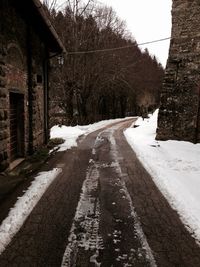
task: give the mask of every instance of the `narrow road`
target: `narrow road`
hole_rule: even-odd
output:
[[[64,266],[71,267],[89,267],[95,266],[108,267],[129,266],[144,267],[148,266],[175,267],[200,267],[200,248],[182,224],[176,212],[170,206],[154,184],[151,178],[140,163],[124,138],[123,130],[132,124],[133,120],[128,120],[113,124],[99,131],[95,132],[80,140],[78,147],[62,153],[58,153],[44,167],[44,171],[55,167],[62,168],[62,172],[51,185],[17,234],[0,257],[0,266],[39,267]]]

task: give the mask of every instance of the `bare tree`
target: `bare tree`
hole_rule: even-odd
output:
[[[61,69],[57,67],[57,71],[53,81],[54,87],[53,96],[66,115],[67,123],[85,123],[100,119],[118,117],[124,116],[127,112],[136,112],[141,109],[143,105],[148,107],[158,103],[159,90],[161,86],[163,70],[156,60],[149,55],[147,51],[143,52],[139,49],[135,40],[127,30],[124,22],[119,19],[112,8],[97,5],[93,0],[85,2],[81,0],[67,0],[63,11],[55,12],[52,16],[55,26],[65,45],[68,52],[65,62]],[[128,47],[125,49],[114,49],[120,47]]]
[[[53,10],[57,10],[58,8],[58,1],[56,0],[43,0],[43,4],[47,9],[49,12],[50,14],[52,11]]]

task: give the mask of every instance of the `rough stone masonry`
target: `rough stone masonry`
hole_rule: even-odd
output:
[[[172,11],[172,28],[170,48],[169,52],[161,98],[161,105],[159,110],[157,134],[157,140],[167,140],[169,139],[189,141],[195,143],[200,142],[200,0],[173,0]]]

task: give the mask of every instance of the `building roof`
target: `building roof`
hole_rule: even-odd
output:
[[[51,53],[59,53],[66,52],[65,48],[50,20],[46,12],[43,7],[42,3],[38,0],[14,0],[13,2],[17,9],[22,15],[28,23],[29,23],[34,27],[36,31],[40,36],[41,39],[45,42],[49,49]]]

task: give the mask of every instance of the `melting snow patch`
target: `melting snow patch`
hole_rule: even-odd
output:
[[[95,266],[100,266],[96,259],[98,256],[100,249],[103,249],[103,241],[99,233],[99,227],[100,207],[99,200],[96,199],[94,192],[96,192],[98,188],[99,173],[96,165],[92,163],[92,165],[89,169],[87,174],[86,179],[83,184],[81,197],[79,202],[77,208],[73,224],[71,229],[71,233],[68,239],[68,245],[66,249],[63,257],[62,266],[73,266],[76,262],[76,257],[80,247],[81,249],[93,251],[96,253],[90,258],[91,262],[95,263]],[[79,230],[76,230],[78,226]]]
[[[113,134],[114,127],[110,130],[109,131],[109,138],[111,145],[111,152],[113,159],[115,162],[116,163],[115,168],[118,174],[121,179],[119,179],[119,183],[122,188],[124,193],[124,197],[128,200],[131,212],[131,215],[134,219],[135,223],[134,227],[138,237],[140,240],[142,248],[143,249],[145,253],[144,257],[149,261],[151,267],[155,267],[157,266],[153,255],[150,247],[147,240],[145,235],[143,231],[138,217],[135,211],[131,198],[126,186],[124,179],[123,179],[125,175],[123,173],[119,163],[119,159],[118,155],[116,142],[114,137]],[[120,258],[117,259],[120,260]]]

